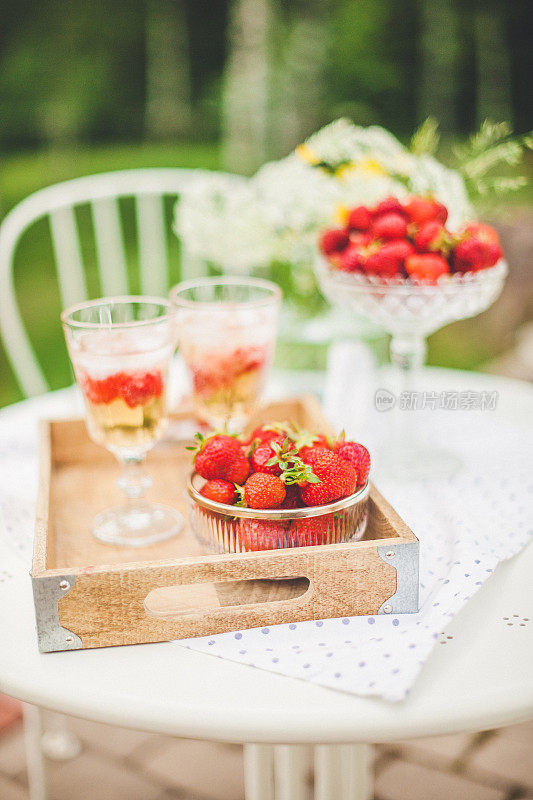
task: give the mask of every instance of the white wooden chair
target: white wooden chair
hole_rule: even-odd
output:
[[[16,298],[13,274],[14,258],[20,239],[33,224],[43,218],[48,217],[62,305],[66,307],[89,298],[76,213],[77,206],[90,205],[102,295],[129,294],[128,277],[119,200],[123,198],[134,198],[140,269],[140,284],[142,293],[166,296],[168,289],[167,237],[173,235],[166,224],[163,204],[166,196],[179,196],[180,192],[203,171],[176,168],[160,169],[153,168],[118,171],[82,177],[53,185],[36,192],[21,202],[8,213],[0,225],[0,333],[11,365],[25,395],[31,396],[45,392],[49,387],[27,334]],[[182,269],[189,276],[199,274],[203,267],[182,253]]]

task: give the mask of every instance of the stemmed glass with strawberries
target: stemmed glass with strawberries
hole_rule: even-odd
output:
[[[403,376],[402,392],[413,391],[413,372],[424,362],[427,336],[450,322],[474,316],[489,307],[500,294],[507,272],[498,234],[492,227],[474,221],[457,230],[447,228],[448,209],[434,198],[415,196],[403,201],[389,196],[373,207],[357,206],[347,211],[344,226],[324,230],[320,235],[315,269],[322,292],[332,304],[348,308],[357,315],[379,325],[391,335],[390,353],[392,362]],[[390,442],[384,466],[391,475],[409,478],[428,470],[447,473],[456,462],[445,453],[415,448],[415,431],[408,426],[413,415],[398,423],[396,441]]]
[[[225,552],[234,552],[342,542],[362,536],[366,525],[366,502],[370,464],[370,455],[363,445],[345,440],[344,435],[328,439],[324,434],[306,431],[293,423],[283,422],[257,427],[249,437],[237,437],[213,433],[206,439],[197,433],[197,444],[189,449],[194,450],[194,470],[189,486],[191,521],[197,536],[213,549]]]

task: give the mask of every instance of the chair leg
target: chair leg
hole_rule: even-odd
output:
[[[79,739],[68,727],[68,718],[62,714],[54,712],[46,712],[44,723],[44,729],[41,739],[41,747],[45,756],[53,760],[61,761],[71,759],[77,756],[81,751],[81,743]]]
[[[25,747],[30,800],[46,800],[47,795],[46,786],[46,774],[44,758],[41,746],[41,738],[43,730],[43,720],[42,709],[24,702],[23,710]]]

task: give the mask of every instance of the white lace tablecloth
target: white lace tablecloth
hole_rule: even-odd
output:
[[[420,539],[420,610],[418,614],[344,618],[288,624],[178,641],[174,644],[359,695],[372,695],[395,701],[405,698],[449,620],[463,607],[503,559],[511,557],[525,545],[532,533],[533,481],[531,466],[533,428],[509,422],[496,411],[428,411],[424,421],[425,440],[450,447],[466,465],[446,481],[432,476],[409,484],[376,478],[379,487]],[[20,406],[16,414],[0,415],[0,466],[1,504],[7,537],[29,565],[37,483],[37,427],[33,408],[40,407],[37,399]],[[338,364],[332,364],[325,402],[332,421],[362,441],[378,441],[384,418],[360,401],[362,389],[368,397],[374,379],[367,364],[366,387],[358,377],[358,391],[352,390],[353,403],[348,402],[351,393],[338,392]],[[62,393],[47,402],[46,415],[63,415],[80,411],[72,392]],[[358,362],[365,354],[355,351]]]

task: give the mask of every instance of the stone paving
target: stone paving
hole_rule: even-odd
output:
[[[82,741],[81,755],[67,761],[47,761],[49,800],[135,800],[243,800],[242,746],[180,739],[128,730],[71,718],[68,725]],[[375,800],[520,800],[533,800],[533,722],[507,728],[479,733],[419,739],[375,747]],[[28,800],[22,727],[19,719],[0,732],[0,800]],[[309,800],[312,796],[311,750],[309,752]]]

